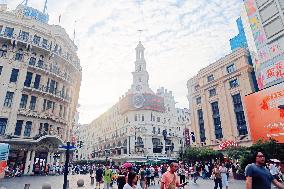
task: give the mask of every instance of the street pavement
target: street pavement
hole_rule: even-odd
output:
[[[0,189],[4,188],[7,189],[24,189],[24,185],[26,184],[30,184],[30,188],[28,189],[40,189],[42,188],[42,184],[47,183],[51,184],[51,189],[62,189],[63,187],[63,176],[22,176],[24,177],[16,178],[9,178],[1,180],[0,181]],[[78,188],[81,189],[93,189],[96,187],[90,185],[90,179],[89,175],[69,175],[68,178],[70,181],[70,188],[68,189],[78,189],[77,184],[76,184],[78,179],[83,179],[85,182],[85,187]],[[185,186],[185,189],[213,189],[214,187],[214,182],[211,180],[204,180],[201,178],[197,179],[197,184],[193,184],[190,180],[188,186]],[[229,184],[229,189],[240,189],[245,188],[245,182],[243,181],[236,180],[230,179]],[[159,189],[159,185],[154,185],[156,186],[150,186],[150,189]],[[117,189],[116,185],[114,185],[113,189]],[[101,189],[103,189],[103,186],[101,186]]]

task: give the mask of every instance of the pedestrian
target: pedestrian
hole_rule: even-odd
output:
[[[273,178],[272,174],[271,174],[267,168],[265,168],[265,159],[266,161],[265,155],[263,152],[259,151],[253,154],[253,161],[254,163],[247,165],[246,169],[245,167],[246,183],[246,189],[271,189],[271,182],[277,187],[281,189],[284,189],[284,185],[281,183],[276,180],[278,179]]]
[[[128,173],[128,178],[127,182],[124,186],[123,189],[141,189],[140,185],[137,185],[137,179],[138,181],[137,176],[138,175],[134,172],[132,171]]]
[[[91,185],[94,185],[94,178],[95,176],[93,168],[92,170],[91,168],[89,172],[90,172]]]
[[[179,170],[178,169],[178,174],[180,178],[180,183],[185,183],[185,169],[183,164],[181,164]]]
[[[160,189],[176,189],[178,187],[184,187],[187,183],[180,184],[176,172],[178,169],[178,163],[174,162],[173,161],[170,165],[169,170],[165,173],[162,176]]]
[[[151,171],[149,165],[146,169],[146,184],[148,188],[150,186],[151,178]]]
[[[96,178],[96,189],[98,187],[100,189],[100,185],[102,181],[103,173],[102,167],[100,165],[96,171],[96,176],[95,174]]]
[[[144,170],[144,166],[141,166],[140,170],[139,171],[140,181],[140,185],[142,189],[146,189],[146,171]]]
[[[105,168],[106,168],[103,172],[104,187],[104,189],[109,189],[110,187],[112,175],[112,171],[109,166],[108,164]]]
[[[227,187],[225,188],[228,189],[228,177],[227,172],[228,174],[228,168],[224,166],[226,165],[224,164],[223,162],[219,168],[221,174],[222,182],[222,186],[223,186]]]
[[[193,165],[193,178],[194,184],[197,184],[197,182],[196,182],[198,179],[199,174],[198,169],[199,166],[197,162],[195,163],[197,164]]]
[[[118,170],[117,179],[117,183],[118,189],[123,189],[123,188],[126,183],[127,172],[125,168],[123,167],[122,167]]]
[[[215,184],[214,189],[217,189],[218,187],[219,184],[219,188],[222,189],[222,178],[220,170],[218,167],[218,165],[215,165],[212,172],[213,179]]]

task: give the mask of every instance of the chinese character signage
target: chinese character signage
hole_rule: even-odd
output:
[[[267,39],[260,16],[257,10],[256,0],[244,0],[246,10],[251,31],[252,31],[254,41],[254,45],[257,49],[257,53],[255,54],[252,53],[252,57],[258,85],[259,89],[262,89],[278,83],[282,82],[282,76],[276,74],[280,74],[275,65],[278,64],[280,60],[284,61],[284,37],[280,38],[272,42]]]
[[[190,144],[190,133],[188,128],[185,128],[184,131],[185,142],[185,146],[189,146]]]
[[[25,7],[24,10],[24,15],[27,17],[32,18],[43,23],[48,23],[49,17],[48,15],[43,13],[38,10],[35,9],[31,7]]]
[[[279,143],[284,143],[284,82],[279,84],[275,85],[268,88],[252,94],[245,96],[244,100],[247,112],[248,119],[252,140],[255,142],[260,139],[266,140],[270,138],[276,139]]]

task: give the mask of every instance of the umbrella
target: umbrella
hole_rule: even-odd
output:
[[[128,168],[132,167],[132,164],[128,162],[127,162],[122,165],[126,168]]]

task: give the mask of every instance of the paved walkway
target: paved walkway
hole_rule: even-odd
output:
[[[0,185],[0,189],[2,189],[1,187],[5,187],[7,189],[24,189],[24,185],[26,184],[30,184],[30,189],[41,189],[43,183],[50,183],[52,187],[52,189],[62,189],[63,187],[63,176],[23,176],[25,177],[15,178],[10,178],[2,180],[0,180]],[[95,187],[90,185],[90,179],[89,175],[71,175],[67,177],[70,181],[70,189],[76,189],[78,188],[76,184],[77,180],[80,179],[84,179],[85,183],[85,187],[81,188],[82,189],[95,189],[93,188]],[[193,184],[192,182],[189,182],[189,185],[184,188],[186,189],[213,189],[214,187],[214,182],[211,180],[204,180],[200,178],[197,180],[197,184]],[[243,181],[233,180],[231,179],[229,184],[229,189],[241,189],[245,188],[245,182]],[[159,189],[159,185],[154,185],[156,186],[150,186],[150,189]],[[114,185],[114,188],[116,189],[116,185]]]

